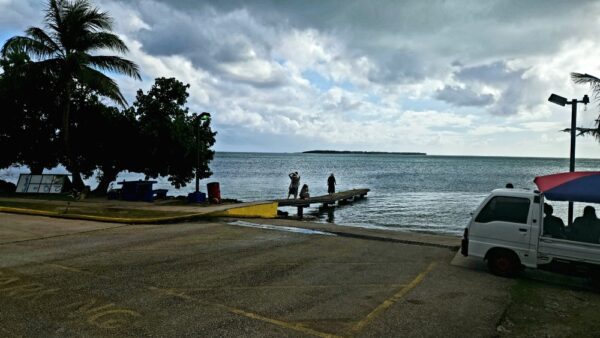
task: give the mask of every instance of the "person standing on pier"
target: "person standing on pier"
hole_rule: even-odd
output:
[[[333,173],[332,172],[327,181],[328,187],[328,193],[330,194],[334,194],[335,192],[336,179],[335,178]]]
[[[290,195],[293,195],[295,200],[297,198],[298,194],[298,190],[300,182],[300,176],[297,171],[295,172],[289,174],[289,175],[291,182],[290,184],[287,198],[289,199]]]

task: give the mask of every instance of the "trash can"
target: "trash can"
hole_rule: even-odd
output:
[[[154,196],[152,186],[155,181],[143,181],[142,183],[138,183],[137,188],[137,193],[136,200],[140,201],[153,202],[154,200]],[[152,183],[147,183],[147,182],[151,182]]]
[[[220,203],[221,197],[220,190],[220,186],[219,182],[212,182],[207,184],[207,186],[208,198],[211,203]]]
[[[152,186],[157,181],[144,181],[141,180],[137,181],[126,181],[118,182],[118,184],[122,185],[121,194],[121,199],[129,201],[142,201],[151,202],[154,200]]]
[[[206,194],[201,192],[194,192],[188,194],[188,202],[191,203],[202,203],[206,201]]]

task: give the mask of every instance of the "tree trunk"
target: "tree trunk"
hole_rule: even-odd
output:
[[[70,139],[70,112],[71,90],[70,84],[68,83],[65,90],[65,100],[63,103],[62,116],[63,138],[63,143],[65,154],[65,167],[70,171],[72,175],[72,180],[74,190],[82,191],[84,187],[84,183],[81,177],[80,172],[77,167],[77,163],[74,155],[71,150]]]
[[[44,167],[40,165],[38,165],[30,164],[29,167],[31,174],[36,175],[41,175],[43,172]]]
[[[75,170],[71,170],[72,178],[73,188],[79,191],[83,191],[83,189],[85,186],[83,181],[79,172]]]
[[[116,180],[117,176],[119,172],[118,170],[111,168],[102,168],[102,174],[100,178],[100,181],[98,185],[93,191],[92,193],[95,195],[100,195],[102,196],[107,194],[107,191],[110,183]]]
[[[65,95],[62,110],[62,128],[63,136],[62,134],[63,141],[63,145],[65,153],[65,167],[71,167],[74,161],[70,149],[70,132],[69,128],[70,124],[69,122],[70,116],[70,90],[68,84],[65,90]]]

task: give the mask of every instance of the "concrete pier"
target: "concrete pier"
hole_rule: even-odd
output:
[[[322,204],[320,208],[330,208],[336,204],[341,205],[348,204],[356,200],[364,198],[371,189],[354,189],[352,190],[339,192],[337,193],[313,197],[306,199],[282,199],[274,201],[278,203],[279,206],[293,206],[297,207],[297,212],[298,218],[303,218],[303,209],[310,206],[312,204]]]

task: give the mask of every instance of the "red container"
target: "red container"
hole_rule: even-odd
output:
[[[221,197],[220,189],[220,185],[219,182],[212,182],[207,184],[207,186],[208,198],[211,203],[220,203]]]

